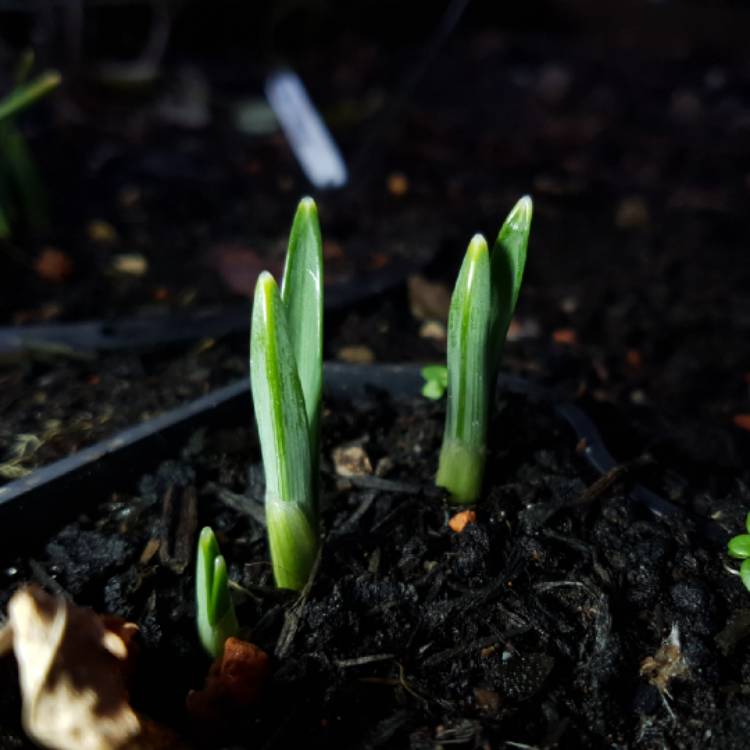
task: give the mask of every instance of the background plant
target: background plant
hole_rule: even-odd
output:
[[[750,592],[750,512],[746,518],[745,524],[747,533],[738,535],[729,540],[728,547],[728,552],[731,557],[742,561],[740,568],[739,574],[743,584]]]
[[[323,305],[322,276],[322,243],[315,202],[306,197],[299,204],[291,230],[281,292],[272,276],[266,272],[260,274],[255,291],[252,318],[250,353],[251,384],[266,483],[265,503],[269,544],[275,580],[278,586],[297,590],[303,587],[309,576],[318,550],[318,513],[317,509],[319,425],[322,381]]]
[[[461,267],[451,300],[449,315],[447,364],[448,370],[446,419],[436,484],[446,489],[456,503],[472,503],[479,497],[484,473],[488,416],[507,331],[516,305],[524,272],[532,213],[532,203],[530,197],[523,197],[516,204],[501,227],[491,253],[484,237],[478,234],[471,240]]]
[[[47,71],[28,81],[34,59],[33,53],[28,52],[23,57],[15,76],[15,85],[7,95],[0,100],[0,240],[9,238],[13,225],[22,224],[35,231],[44,229],[47,223],[46,199],[42,184],[25,140],[16,124],[17,116],[40,98],[46,95],[61,83],[60,74],[55,71]]]
[[[429,365],[421,368],[421,374],[425,382],[422,388],[422,395],[427,398],[434,400],[439,400],[444,394],[447,387],[448,379],[448,369],[443,365]]]

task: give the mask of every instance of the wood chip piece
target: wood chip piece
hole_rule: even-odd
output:
[[[688,666],[682,654],[679,629],[676,623],[672,628],[669,635],[654,655],[645,658],[642,662],[640,668],[640,674],[648,679],[649,683],[653,685],[662,693],[668,695],[668,685],[674,679],[687,677],[689,673]]]
[[[451,295],[449,290],[444,284],[429,281],[420,275],[411,275],[408,280],[408,290],[410,309],[414,317],[420,320],[436,320],[447,323]]]
[[[338,350],[337,357],[340,361],[356,364],[372,364],[375,360],[375,355],[367,346],[346,346]]]
[[[371,463],[369,457],[365,451],[361,446],[353,445],[355,446],[340,446],[334,449],[332,456],[335,470],[338,475],[344,478],[371,475],[373,472]]]
[[[137,254],[122,254],[112,257],[111,267],[114,272],[121,275],[139,277],[145,275],[148,270],[148,261],[143,255]]]

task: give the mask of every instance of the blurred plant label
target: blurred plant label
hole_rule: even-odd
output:
[[[322,118],[312,102],[300,78],[291,70],[279,70],[270,74],[266,80],[265,91],[268,101],[278,120],[301,167],[312,184],[319,188],[339,188],[346,184],[348,177],[346,165],[339,150]]]

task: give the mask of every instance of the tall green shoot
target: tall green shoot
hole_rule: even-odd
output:
[[[470,504],[476,501],[481,491],[486,457],[487,427],[494,389],[507,331],[516,305],[524,271],[532,213],[532,203],[530,197],[523,197],[504,221],[490,254],[485,238],[478,234],[471,240],[461,267],[451,300],[448,331],[448,395],[445,427],[436,484],[446,489],[455,503]]]
[[[260,274],[255,291],[252,318],[250,353],[251,386],[266,483],[265,501],[268,535],[275,580],[279,587],[300,590],[308,580],[318,550],[317,486],[320,406],[322,383],[322,332],[323,310],[322,287],[322,244],[315,203],[306,197],[299,204],[292,227],[281,292],[272,276],[266,272]]]

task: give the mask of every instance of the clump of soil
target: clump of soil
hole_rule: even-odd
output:
[[[658,518],[628,498],[628,476],[591,493],[595,478],[576,450],[576,438],[552,411],[517,396],[501,396],[492,424],[486,488],[474,520],[458,534],[447,526],[453,512],[431,483],[442,435],[443,405],[421,401],[402,405],[376,393],[369,403],[338,404],[325,412],[322,507],[325,541],[315,580],[301,598],[273,589],[262,518],[262,485],[257,446],[245,426],[197,433],[179,456],[131,487],[118,489],[21,559],[2,561],[2,605],[21,582],[31,580],[68,592],[78,602],[136,621],[141,629],[142,659],[133,697],[138,709],[207,747],[406,747],[618,747],[745,748],[750,715],[745,693],[750,665],[747,595],[736,578],[726,573],[724,551],[709,544],[691,515]],[[271,654],[274,674],[257,708],[211,730],[191,725],[183,706],[188,689],[200,687],[208,665],[195,633],[192,564],[179,553],[205,523],[213,526],[228,562],[245,636]],[[13,666],[7,659],[0,667],[0,736],[3,746],[23,747]],[[334,448],[354,442],[364,449],[377,473],[345,479],[335,476],[330,458]],[[750,497],[718,496],[700,487],[700,507],[704,516],[749,504]],[[652,465],[649,476],[663,491],[675,475]],[[676,502],[697,508],[697,494],[685,490]]]

